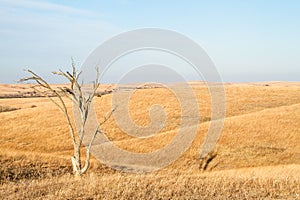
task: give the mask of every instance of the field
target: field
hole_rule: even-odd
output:
[[[189,149],[173,163],[165,168],[154,172],[135,174],[109,168],[92,157],[89,172],[81,178],[72,176],[71,156],[73,148],[69,132],[63,114],[46,98],[40,97],[32,92],[28,85],[0,85],[0,194],[3,199],[180,199],[300,199],[300,83],[292,83],[282,82],[225,84],[226,102],[226,116],[222,134],[216,148],[217,156],[212,160],[204,171],[199,169],[199,152],[210,124],[211,104],[210,95],[204,83],[192,82],[191,84],[196,95],[201,114],[201,119],[198,124],[197,134]],[[132,152],[145,153],[161,148],[170,142],[177,132],[180,124],[180,107],[174,95],[165,88],[143,87],[135,91],[129,103],[131,119],[142,128],[151,122],[149,115],[149,107],[154,104],[159,104],[165,109],[166,117],[166,123],[159,133],[150,138],[134,138],[124,133],[117,125],[113,118],[109,119],[102,127],[108,138],[121,148]],[[95,107],[99,120],[111,109],[111,100],[112,94],[108,93],[104,96],[95,98]],[[112,85],[104,85],[99,89],[103,91],[117,87]],[[68,102],[67,107],[71,108],[72,102]]]

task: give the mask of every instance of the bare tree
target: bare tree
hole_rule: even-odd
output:
[[[97,134],[100,133],[100,126],[107,121],[112,114],[113,110],[105,116],[103,121],[99,123],[96,130],[93,134],[86,149],[86,156],[84,164],[82,166],[81,151],[82,144],[85,134],[85,127],[87,120],[91,104],[99,86],[99,70],[97,67],[96,70],[97,74],[94,82],[93,83],[92,91],[87,95],[82,90],[83,83],[79,84],[79,77],[81,73],[77,73],[74,62],[72,62],[72,73],[60,71],[58,72],[51,72],[56,75],[62,76],[67,79],[70,84],[70,87],[59,87],[55,89],[46,81],[41,77],[32,71],[30,70],[24,70],[31,74],[31,76],[26,78],[21,79],[20,82],[34,81],[37,84],[32,87],[35,91],[49,98],[63,113],[66,119],[67,124],[71,135],[74,151],[72,158],[72,162],[73,168],[75,175],[81,175],[85,173],[88,169],[90,164],[90,151],[94,140]],[[70,116],[66,104],[65,99],[62,97],[66,97],[71,100],[80,113],[80,118],[81,118],[79,126],[77,128],[72,125]],[[56,97],[57,99],[53,98]]]

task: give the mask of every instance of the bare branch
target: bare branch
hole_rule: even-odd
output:
[[[86,158],[84,167],[82,169],[82,173],[85,173],[89,166],[90,154],[90,152],[92,145],[93,142],[96,137],[96,136],[100,131],[100,125],[98,125],[96,130],[93,135],[92,139],[91,139],[89,144],[86,150]]]
[[[76,145],[75,132],[73,127],[71,123],[70,117],[69,117],[67,108],[60,94],[54,89],[41,77],[35,73],[31,70],[25,70],[34,76],[28,78],[20,79],[20,83],[21,82],[32,80],[36,82],[37,84],[51,93],[58,98],[61,104],[59,104],[51,98],[49,94],[48,94],[44,91],[38,90],[35,86],[34,90],[44,95],[50,99],[64,114],[67,121],[68,126],[70,130],[72,139],[74,146]]]
[[[101,126],[102,125],[107,121],[108,121],[110,117],[111,117],[113,113],[117,108],[119,106],[115,106],[115,108],[114,108],[109,112],[108,112],[104,118],[105,119],[101,122],[100,123],[99,125]]]

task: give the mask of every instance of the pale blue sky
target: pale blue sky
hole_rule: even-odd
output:
[[[21,69],[30,68],[52,81],[49,75],[50,72],[59,68],[67,70],[70,63],[70,58],[73,57],[78,65],[84,62],[90,52],[104,41],[114,35],[129,30],[146,27],[154,27],[174,30],[190,37],[202,46],[215,63],[220,74],[225,82],[273,81],[300,81],[300,0],[250,0],[246,1],[236,0],[188,1],[164,0],[138,1],[140,0],[83,1],[75,0],[71,1],[61,0],[38,1],[34,0],[0,0],[0,83],[13,83],[26,74]]]

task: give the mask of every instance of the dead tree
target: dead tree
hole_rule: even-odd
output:
[[[97,67],[96,69],[97,73],[95,81],[93,83],[92,91],[88,95],[84,94],[82,88],[83,84],[79,84],[79,77],[81,73],[77,73],[74,62],[72,62],[72,73],[60,71],[58,72],[51,72],[56,75],[62,76],[67,79],[70,84],[70,87],[59,87],[55,89],[46,81],[41,77],[32,71],[30,70],[24,70],[31,74],[31,76],[26,78],[21,79],[20,82],[24,82],[33,81],[37,84],[31,87],[37,92],[47,97],[61,110],[65,117],[70,133],[74,149],[74,152],[72,158],[72,162],[74,174],[79,176],[83,174],[88,170],[90,163],[90,151],[94,140],[97,134],[100,133],[100,126],[108,120],[114,110],[107,114],[102,122],[98,124],[96,131],[93,134],[89,143],[86,147],[86,156],[84,164],[82,163],[81,154],[81,147],[84,145],[82,144],[85,134],[85,126],[87,121],[90,108],[92,102],[97,90],[99,86],[99,71]],[[66,104],[64,97],[70,99],[75,107],[79,111],[81,120],[79,126],[77,126],[77,131],[75,126],[71,124],[71,119]],[[56,97],[57,99],[53,98]]]

